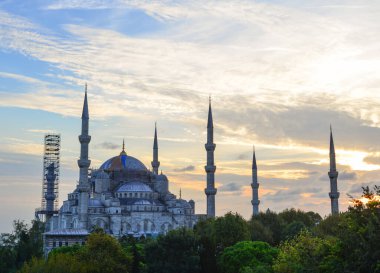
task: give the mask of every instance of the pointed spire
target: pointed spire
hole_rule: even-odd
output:
[[[252,169],[257,170],[257,166],[255,152],[255,147],[253,144],[253,154],[252,165]]]
[[[182,199],[182,192],[180,187],[179,195],[179,199]]]
[[[121,155],[126,155],[125,148],[125,141],[123,137],[123,139],[122,150],[120,154]]]
[[[83,108],[82,115],[82,119],[89,119],[88,103],[87,100],[87,82],[85,85],[85,95]]]
[[[330,154],[335,154],[335,150],[333,136],[331,123],[330,126]]]
[[[158,149],[157,133],[157,124],[155,121],[155,129],[154,138],[154,142],[153,149]]]
[[[211,96],[209,96],[209,108],[208,117],[207,128],[213,128],[213,120],[212,115],[211,100]]]
[[[336,164],[335,149],[333,137],[333,134],[331,124],[330,127],[330,159],[330,169],[331,171],[335,171],[336,169]]]
[[[158,170],[159,170],[160,163],[158,159],[158,148],[157,131],[157,125],[155,121],[154,143],[153,146],[153,159],[151,163],[151,164],[153,168],[153,172],[154,174],[158,174]]]

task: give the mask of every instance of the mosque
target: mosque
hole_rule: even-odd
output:
[[[159,171],[157,128],[155,126],[153,145],[152,171],[148,169],[142,162],[125,151],[124,142],[120,153],[104,162],[99,169],[89,169],[91,163],[88,157],[90,140],[89,129],[89,111],[87,97],[87,84],[86,86],[82,115],[81,135],[79,135],[80,149],[80,157],[78,161],[79,170],[79,181],[74,191],[70,193],[57,213],[46,218],[46,231],[44,235],[44,251],[46,255],[53,248],[65,245],[84,244],[87,236],[95,228],[100,227],[107,233],[117,238],[127,235],[138,237],[144,236],[146,237],[164,234],[173,229],[184,227],[192,228],[199,220],[215,216],[215,196],[217,192],[215,185],[215,172],[214,153],[215,147],[213,135],[213,124],[211,100],[209,104],[207,126],[207,140],[205,147],[207,154],[207,163],[205,167],[206,177],[206,186],[205,191],[207,203],[207,214],[195,214],[195,202],[191,200],[187,201],[177,197],[169,191],[169,181],[166,175]],[[338,213],[338,207],[337,176],[334,145],[331,132],[330,145],[330,170],[329,174],[331,187],[330,195],[332,208],[332,213]],[[258,193],[259,185],[257,175],[256,155],[254,150],[252,164],[252,215],[258,215],[260,202]],[[54,175],[48,171],[46,178],[54,180]]]

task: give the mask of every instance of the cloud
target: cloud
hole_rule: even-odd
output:
[[[96,146],[103,149],[113,150],[118,149],[120,149],[120,145],[114,143],[108,142],[103,142],[99,144]]]
[[[363,192],[363,187],[367,187],[367,185],[370,189],[372,188],[376,185],[380,186],[380,181],[370,181],[372,182],[365,183],[355,184],[350,187],[347,191],[348,194],[353,196],[354,197],[359,197]]]
[[[236,183],[232,182],[232,183],[225,184],[220,187],[219,188],[218,190],[222,192],[240,192],[242,189],[242,185],[240,185]]]
[[[342,171],[344,172],[339,173],[339,179],[342,180],[356,180],[357,178],[357,174],[354,172]]]
[[[242,153],[237,156],[237,160],[248,160],[250,157],[248,153]]]
[[[376,155],[370,155],[366,157],[365,156],[364,160],[366,163],[371,164],[380,165],[380,156]]]
[[[374,181],[379,163],[373,158],[380,149],[378,139],[380,123],[379,61],[378,55],[380,44],[374,37],[379,37],[379,4],[366,1],[357,8],[352,8],[354,1],[329,1],[327,8],[325,1],[306,1],[296,4],[289,1],[262,2],[252,1],[142,1],[62,0],[37,9],[62,20],[47,30],[41,16],[21,17],[14,13],[0,11],[0,49],[2,53],[19,53],[26,58],[46,64],[52,72],[46,74],[0,71],[1,78],[28,83],[24,90],[19,90],[7,85],[1,89],[0,106],[41,110],[66,116],[80,116],[83,98],[83,82],[88,81],[91,120],[107,120],[109,133],[101,131],[104,143],[114,145],[110,137],[122,136],[120,121],[140,128],[128,137],[137,147],[130,147],[149,160],[141,146],[153,136],[141,128],[139,123],[150,122],[158,117],[171,126],[159,140],[171,141],[166,151],[172,158],[168,170],[180,170],[182,166],[196,166],[193,173],[171,173],[199,195],[204,194],[205,176],[194,172],[203,170],[199,154],[203,146],[208,94],[213,98],[217,169],[217,181],[222,189],[242,185],[238,200],[228,199],[228,194],[219,195],[220,207],[236,202],[238,210],[246,211],[250,204],[246,193],[249,193],[251,146],[257,143],[260,185],[263,206],[279,209],[289,206],[319,205],[314,209],[329,211],[328,186],[328,125],[333,124],[339,168],[348,170],[346,176],[357,179],[339,184],[342,194],[359,181]],[[91,9],[108,9],[103,19],[108,22],[114,22],[113,17],[117,12],[130,21],[129,10],[136,10],[151,20],[154,27],[145,32],[133,31],[124,25],[119,28],[99,23]],[[36,155],[38,150],[31,141],[17,145],[20,141],[4,143],[3,147],[9,153],[20,147]],[[78,12],[73,17],[68,9],[90,9],[85,13]],[[181,147],[180,151],[172,151],[182,142],[189,142],[188,148]],[[190,128],[193,134],[178,133],[179,128]],[[325,183],[318,180],[321,173],[325,173]],[[95,154],[97,158],[106,157],[107,152]],[[181,162],[174,162],[179,157],[187,157]],[[92,20],[85,20],[84,14],[89,15]],[[312,191],[319,186],[321,192]]]
[[[174,172],[184,172],[193,171],[195,170],[195,166],[191,165],[181,168],[173,169]]]

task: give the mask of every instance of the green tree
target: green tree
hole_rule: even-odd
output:
[[[272,245],[277,246],[282,240],[282,231],[285,225],[284,220],[276,213],[269,210],[268,210],[264,213],[262,212],[252,217],[251,222],[256,221],[260,222],[261,224],[269,230],[272,238],[272,241],[265,241]]]
[[[241,216],[237,213],[230,212],[221,217],[217,217],[215,221],[215,237],[216,247],[217,253],[223,251],[225,247],[231,246],[240,241],[250,240],[251,237],[248,224],[246,220]]]
[[[199,253],[200,247],[198,238],[192,230],[181,228],[181,229],[170,231],[168,234],[160,236],[157,239],[147,243],[145,251],[146,255],[147,272],[152,273],[195,273],[200,272],[200,260]]]
[[[129,271],[132,259],[123,249],[118,241],[113,237],[109,235],[105,234],[101,232],[97,232],[90,234],[84,247],[78,252],[77,256],[79,260],[86,264],[87,272],[100,273],[127,272]]]
[[[218,264],[221,272],[226,273],[232,273],[255,272],[255,273],[262,272],[272,272],[272,264],[278,253],[278,250],[267,243],[258,241],[254,242],[250,241],[243,241],[235,244],[235,245],[225,248],[222,254],[220,255]]]
[[[42,222],[38,221],[32,221],[31,226],[27,225],[24,221],[17,220],[13,222],[13,227],[14,229],[12,233],[5,233],[1,234],[0,239],[0,273],[7,272],[14,272],[24,264],[24,262],[29,260],[33,257],[42,257],[42,245],[43,243],[42,238],[42,234],[44,230],[44,226]]]
[[[372,190],[368,187],[364,187],[362,196],[359,198],[352,198],[352,203],[348,211],[335,216],[330,216],[323,220],[315,229],[315,233],[322,238],[338,238],[341,246],[339,255],[344,262],[342,266],[345,272],[362,272],[370,273],[379,271],[380,251],[380,234],[378,231],[380,224],[380,201],[379,197],[380,191],[379,187],[375,186]]]
[[[278,214],[279,217],[284,221],[286,225],[290,224],[293,222],[298,222],[302,223],[305,227],[313,227],[319,223],[322,219],[322,218],[319,214],[312,212],[305,212],[301,210],[292,208],[290,209],[286,209]]]
[[[273,234],[269,227],[263,225],[263,223],[259,220],[253,218],[249,223],[251,235],[251,240],[254,241],[261,241],[269,243],[270,245],[274,245]]]
[[[35,258],[28,262],[21,268],[20,273],[52,273],[95,273],[99,272],[110,273],[126,273],[130,272],[131,257],[124,251],[118,241],[111,236],[106,234],[97,232],[90,234],[85,245],[81,246],[63,247],[55,250],[50,253],[47,260],[41,258],[39,259]]]
[[[124,236],[120,239],[120,243],[123,248],[132,258],[131,273],[139,273],[144,272],[145,268],[146,268],[145,255],[145,245],[147,242],[147,240],[141,240],[137,239],[132,236]]]
[[[343,272],[343,263],[339,255],[340,251],[340,242],[336,238],[324,239],[313,236],[308,230],[303,230],[299,235],[290,240],[283,242],[280,246],[280,250],[277,258],[274,263],[273,268],[275,272],[284,273],[290,273],[313,272],[317,273],[332,272],[330,273],[339,272]]]
[[[217,272],[216,253],[215,230],[215,218],[209,218],[198,222],[194,228],[194,232],[199,239],[201,247],[200,248],[200,257],[201,273],[213,273]]]

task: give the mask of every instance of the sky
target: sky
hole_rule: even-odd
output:
[[[85,82],[88,86],[91,143],[90,148],[91,167],[96,168],[109,158],[120,153],[123,139],[126,143],[126,152],[151,168],[154,122],[158,127],[160,168],[168,177],[171,192],[196,202],[196,213],[206,213],[205,176],[206,153],[205,149],[208,100],[212,98],[214,125],[216,176],[216,213],[219,217],[229,211],[237,212],[248,219],[252,212],[250,187],[253,144],[256,148],[259,182],[260,211],[280,211],[290,208],[315,211],[326,217],[330,212],[328,168],[329,126],[333,128],[339,174],[338,181],[340,211],[346,211],[351,196],[359,197],[363,186],[380,184],[380,2],[371,0],[286,0],[248,1],[242,0],[178,1],[96,0],[24,1],[0,0],[0,133],[0,232],[10,232],[15,219],[30,221],[41,200],[43,143],[44,133],[61,133],[60,205],[75,188],[79,175],[78,169],[80,122]]]

